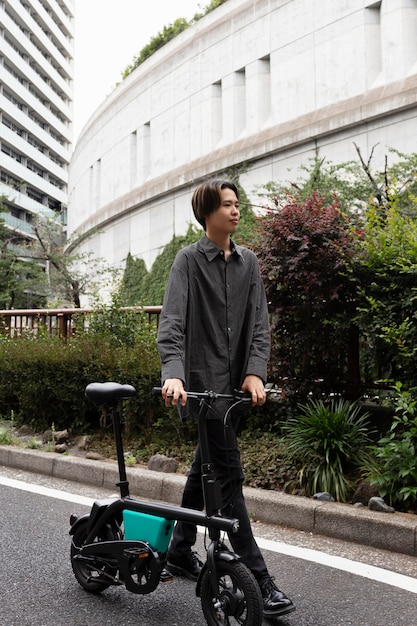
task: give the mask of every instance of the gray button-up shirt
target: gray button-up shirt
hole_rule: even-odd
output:
[[[266,381],[270,344],[269,324],[265,291],[261,280],[258,262],[254,253],[231,242],[233,252],[226,263],[223,251],[216,246],[204,235],[198,242],[183,249],[178,253],[172,267],[161,314],[158,335],[158,348],[162,364],[162,382],[171,377],[182,379],[186,390],[199,391],[211,390],[220,393],[228,393],[240,388],[246,375],[253,374]]]

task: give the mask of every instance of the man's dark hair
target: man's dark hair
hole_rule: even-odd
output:
[[[235,184],[228,180],[214,179],[201,183],[195,190],[192,197],[192,206],[195,217],[205,231],[206,229],[206,223],[205,218],[216,210],[221,205],[221,190],[227,188],[235,192],[237,198],[239,201],[239,193]]]

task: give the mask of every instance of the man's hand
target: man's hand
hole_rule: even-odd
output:
[[[242,391],[251,395],[252,399],[252,406],[261,406],[265,403],[266,399],[266,393],[264,385],[262,379],[255,375],[247,375],[244,380],[242,386]]]
[[[174,378],[172,379],[168,379],[164,382],[161,393],[163,398],[165,401],[165,406],[169,407],[170,405],[175,406],[180,402],[182,406],[185,406],[187,399],[187,395],[184,389],[182,380]]]

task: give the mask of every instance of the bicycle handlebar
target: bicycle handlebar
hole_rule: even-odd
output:
[[[236,391],[232,394],[227,394],[217,393],[213,391],[198,392],[190,391],[186,391],[187,395],[187,398],[207,400],[214,400],[221,399],[238,401],[247,402],[251,402],[251,396],[242,391]],[[162,387],[152,387],[152,395],[162,395]]]

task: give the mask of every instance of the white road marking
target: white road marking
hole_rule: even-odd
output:
[[[71,493],[34,484],[28,483],[14,479],[0,476],[0,484],[9,487],[22,490],[41,495],[74,503],[91,507],[94,501],[94,499]]]
[[[415,578],[370,565],[311,549],[288,544],[281,542],[256,537],[256,541],[261,549],[312,562],[347,572],[386,584],[417,594],[417,578]],[[90,507],[92,506],[94,499],[56,489],[50,488],[0,476],[0,484],[13,488]],[[199,532],[205,533],[205,527],[198,527]]]
[[[284,543],[260,538],[255,538],[260,548],[309,561],[337,569],[403,589],[417,594],[417,578],[415,578],[394,572],[386,569],[355,561],[342,557],[331,555],[327,553],[307,548],[299,547]]]

